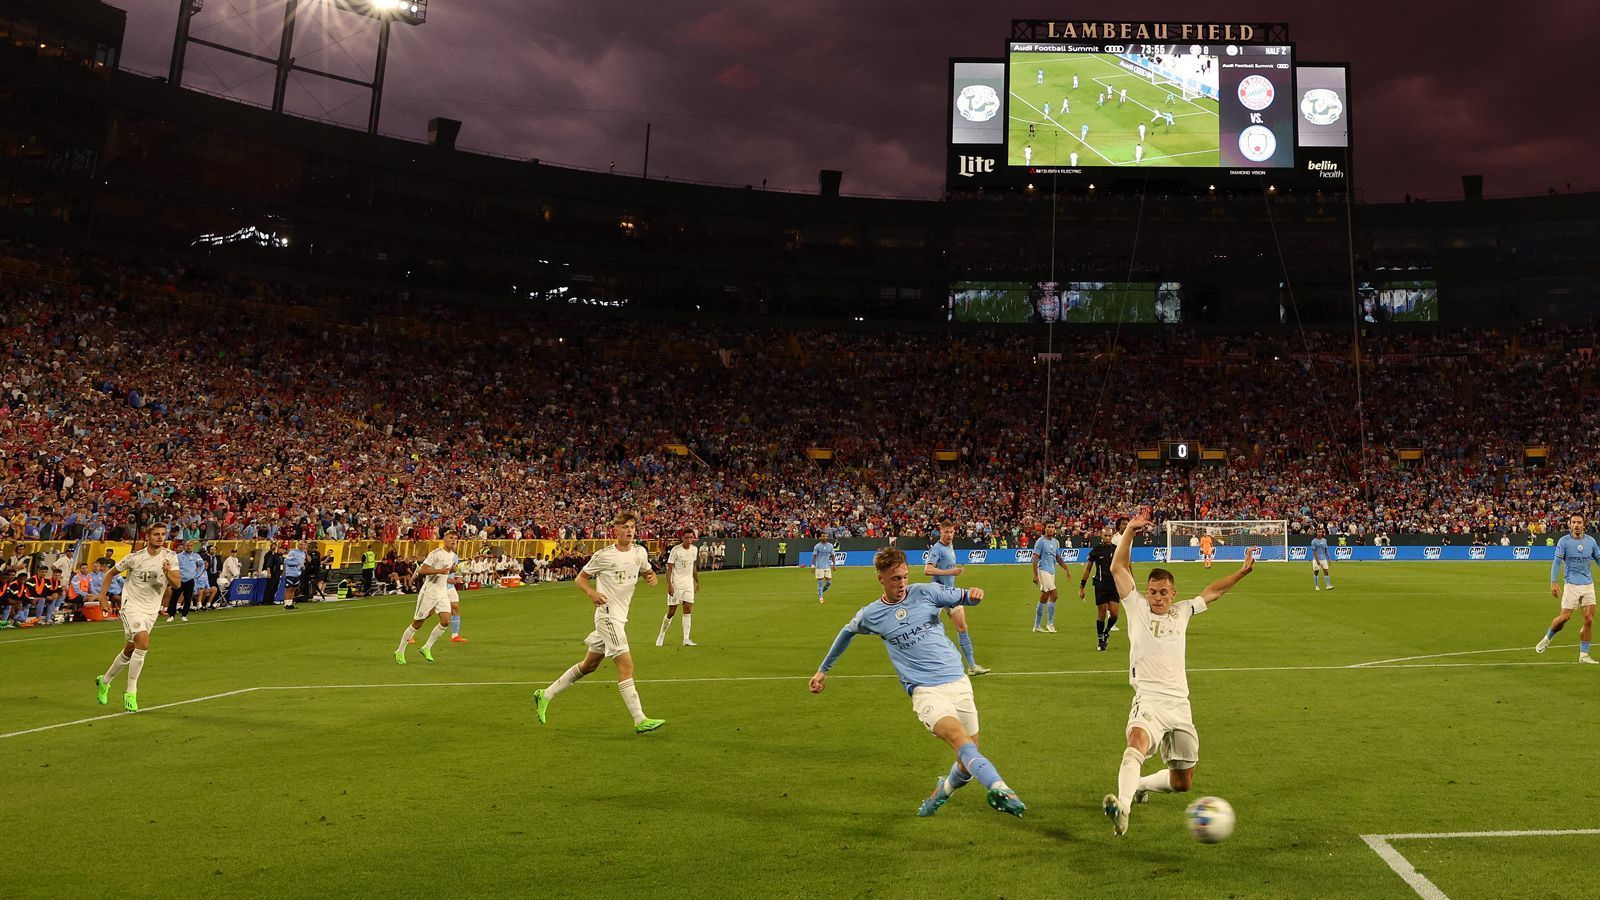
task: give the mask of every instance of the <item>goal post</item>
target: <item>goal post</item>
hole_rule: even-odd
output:
[[[1246,548],[1256,547],[1258,562],[1286,562],[1288,558],[1288,520],[1173,520],[1166,522],[1166,562],[1197,562],[1202,560],[1202,539],[1209,536],[1212,544],[1212,560],[1220,562],[1243,562]]]

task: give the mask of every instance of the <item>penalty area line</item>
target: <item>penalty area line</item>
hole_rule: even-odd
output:
[[[1600,829],[1555,829],[1551,830],[1525,830],[1425,833],[1407,833],[1372,835],[1360,835],[1361,839],[1424,900],[1449,900],[1448,896],[1430,880],[1419,872],[1412,863],[1389,842],[1401,840],[1438,840],[1470,838],[1538,837],[1585,835],[1600,835]]]

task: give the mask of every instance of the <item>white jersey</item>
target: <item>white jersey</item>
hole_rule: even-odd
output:
[[[693,547],[685,548],[680,544],[673,547],[669,553],[667,563],[671,583],[674,588],[692,589],[694,582],[694,570],[697,560],[698,553]]]
[[[437,592],[446,590],[449,586],[450,572],[455,570],[459,563],[459,555],[442,547],[434,548],[424,560],[421,565],[431,568],[446,568],[446,572],[438,574],[433,574],[425,576],[421,593],[433,594]]]
[[[151,556],[146,548],[124,557],[115,565],[115,572],[122,575],[125,580],[122,601],[125,608],[132,612],[153,616],[159,613],[165,592],[170,585],[165,573],[166,568],[178,569],[177,556],[172,550],[163,548],[157,555]]]
[[[633,595],[640,575],[651,570],[647,550],[636,543],[625,552],[612,544],[596,552],[581,570],[595,580],[596,589],[606,601],[606,605],[596,608],[596,616],[614,618],[626,623]]]
[[[1187,702],[1189,694],[1186,673],[1186,634],[1190,620],[1207,609],[1207,602],[1201,597],[1173,603],[1168,614],[1161,616],[1153,615],[1146,598],[1136,590],[1121,600],[1130,648],[1130,683],[1135,689],[1135,700],[1149,699]]]

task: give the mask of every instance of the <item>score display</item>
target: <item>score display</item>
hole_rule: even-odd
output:
[[[1224,169],[1251,173],[1295,166],[1295,108],[1293,46],[1285,44],[1192,45],[1015,41],[1008,44],[1006,98],[1006,164],[1033,172],[1066,174],[1115,168]]]

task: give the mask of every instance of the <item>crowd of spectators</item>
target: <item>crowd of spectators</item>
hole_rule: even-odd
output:
[[[0,248],[0,530],[11,539],[129,538],[144,523],[167,523],[179,539],[432,539],[451,526],[483,538],[599,538],[617,508],[640,509],[647,539],[692,526],[711,538],[920,535],[942,517],[956,518],[966,536],[1016,541],[1047,519],[1082,533],[1140,504],[1167,518],[1286,518],[1297,533],[1323,526],[1356,542],[1402,532],[1467,536],[1538,533],[1592,503],[1600,473],[1592,458],[1600,416],[1583,398],[1593,394],[1592,330],[1366,332],[1357,355],[1352,333],[1214,334],[1056,329],[1049,347],[1040,333],[840,332],[656,322],[433,303],[328,291],[9,245]],[[1174,437],[1225,451],[1225,464],[1186,472],[1141,467],[1136,451]],[[1548,466],[1523,466],[1526,446],[1549,447]],[[1421,448],[1421,460],[1401,462],[1400,448]]]

